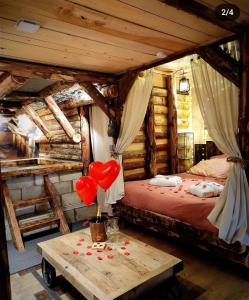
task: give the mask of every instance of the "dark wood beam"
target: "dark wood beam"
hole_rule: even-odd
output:
[[[95,102],[103,111],[108,117],[108,118],[112,119],[114,116],[114,111],[109,110],[108,104],[105,97],[103,96],[93,84],[89,83],[82,83],[80,84],[82,87],[86,92]]]
[[[20,109],[22,106],[20,102],[16,101],[7,101],[3,100],[5,101],[0,101],[0,108],[7,109]]]
[[[16,76],[12,76],[12,75],[8,73],[5,73],[0,76],[0,98],[2,98],[6,95],[8,95],[8,94],[22,86],[26,81],[27,79],[22,77]]]
[[[242,24],[237,23],[236,21],[230,20],[225,20],[225,21],[217,17],[214,10],[194,0],[162,0],[160,1],[168,5],[184,11],[194,15],[205,20],[223,28],[231,32],[238,33],[244,32],[248,30],[248,27]]]
[[[14,60],[4,58],[0,58],[0,71],[4,72],[8,72],[13,75],[17,76],[21,76],[27,78],[41,78],[54,80],[58,81],[77,82],[83,82],[106,83],[111,83],[114,78],[112,75],[103,73],[73,69],[65,68],[61,67],[57,67],[49,65],[30,63]]]
[[[237,86],[239,87],[239,70],[240,72],[239,62],[237,61],[228,54],[218,46],[214,47],[209,46],[211,47],[206,47],[200,48],[197,52],[197,54],[216,70],[218,72],[232,82]]]
[[[163,64],[168,63],[181,58],[188,55],[191,55],[197,52],[200,48],[205,47],[210,45],[215,46],[222,45],[222,44],[236,40],[238,37],[238,35],[232,34],[231,35],[222,39],[216,40],[218,41],[213,41],[204,45],[199,45],[182,50],[168,55],[164,58],[155,60],[155,61],[145,64],[139,66],[134,68],[132,68],[128,71],[136,71],[138,72],[146,70]],[[123,76],[123,72],[121,75],[121,73],[116,75],[117,80],[118,79]]]

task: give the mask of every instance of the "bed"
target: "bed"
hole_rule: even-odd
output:
[[[192,244],[203,249],[219,255],[249,268],[249,248],[237,242],[231,245],[226,243],[218,238],[218,230],[208,221],[207,217],[212,210],[219,197],[203,198],[192,195],[188,191],[188,187],[204,181],[211,181],[224,185],[226,179],[187,173],[175,174],[183,179],[176,187],[167,187],[151,185],[149,180],[130,181],[125,183],[125,197],[115,205],[115,211],[118,216],[125,221],[135,224],[152,231],[157,232],[166,236],[177,238],[188,244]],[[211,164],[217,165],[217,160]]]

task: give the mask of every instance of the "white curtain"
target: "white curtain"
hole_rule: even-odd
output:
[[[146,112],[151,93],[152,88],[152,84],[153,74],[152,70],[147,70],[138,76],[130,90],[125,103],[122,117],[121,122],[120,132],[114,150],[115,155],[114,155],[122,167],[122,154],[132,142],[136,136],[142,125]],[[110,204],[114,204],[124,196],[124,186],[123,171],[122,168],[118,177],[115,181],[110,188],[108,192],[108,198],[107,202]]]
[[[113,139],[107,135],[108,124],[109,120],[105,113],[96,105],[92,105],[89,112],[90,118],[90,127],[91,141],[93,156],[94,161],[98,161],[105,162],[111,160],[111,154],[110,150],[113,146]],[[97,195],[97,200],[101,207],[103,211],[109,211],[109,207],[105,203],[105,199],[106,195],[105,191],[100,188],[99,187]]]
[[[191,64],[193,79],[197,97],[202,115],[210,136],[221,151],[230,156],[241,158],[241,154],[237,143],[236,136],[238,129],[238,96],[239,92],[237,87],[232,83],[217,72],[201,58],[197,60],[193,60]],[[240,163],[235,163],[234,167],[231,172],[226,182],[225,187],[220,197],[216,203],[214,208],[208,217],[209,221],[214,225],[219,228],[219,237],[229,243],[233,243],[237,241],[249,246],[249,189],[245,171]]]

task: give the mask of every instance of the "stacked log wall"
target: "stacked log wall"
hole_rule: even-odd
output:
[[[168,174],[168,161],[169,157],[168,152],[168,126],[167,87],[166,78],[168,75],[167,73],[155,70],[153,78],[153,86],[146,116],[141,128],[133,142],[123,154],[123,160],[124,176],[125,180],[136,180],[148,178],[156,175],[157,174]]]
[[[39,157],[47,157],[61,159],[66,159],[82,161],[82,143],[75,143],[67,137],[63,129],[49,109],[45,108],[35,110],[42,120],[46,125],[50,132],[52,137],[61,140],[61,143],[54,143],[48,140],[39,144]],[[63,108],[62,110],[64,114],[67,118],[70,123],[77,133],[81,133],[81,121],[79,113],[77,108],[68,108],[70,109]]]

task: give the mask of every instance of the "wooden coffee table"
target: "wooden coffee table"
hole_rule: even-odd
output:
[[[56,276],[55,269],[81,293],[88,299],[94,299],[107,300],[119,298],[120,299],[134,299],[175,274],[181,270],[183,265],[180,259],[157,249],[129,236],[122,233],[118,233],[114,243],[108,243],[103,253],[89,248],[92,243],[89,228],[61,236],[38,244],[38,250],[41,252],[43,259],[42,265],[44,278],[49,287],[52,285]]]

